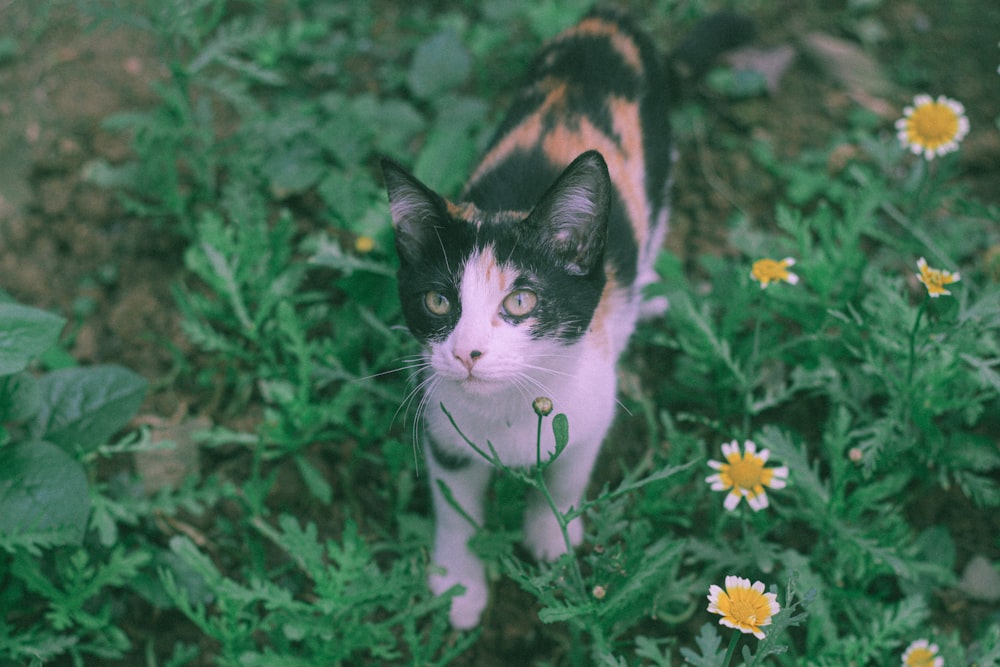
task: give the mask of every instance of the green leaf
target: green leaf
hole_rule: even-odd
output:
[[[84,536],[90,504],[86,473],[81,464],[56,445],[40,441],[30,441],[0,448],[0,546],[27,546],[30,550],[39,545],[79,544]]]
[[[65,319],[38,309],[13,303],[0,303],[0,375],[9,375],[23,370],[31,359],[39,355],[55,343],[65,323]]]
[[[274,152],[265,160],[261,168],[264,176],[268,179],[272,191],[278,198],[284,198],[292,194],[303,192],[320,181],[328,168],[319,149],[314,145],[298,145]]]
[[[982,359],[966,353],[961,353],[960,357],[978,371],[980,382],[983,387],[992,386],[997,393],[1000,393],[1000,374],[996,371],[992,369],[995,367],[1000,367],[1000,359]]]
[[[544,623],[552,623],[568,621],[581,616],[592,614],[594,605],[590,603],[578,604],[573,604],[562,601],[554,601],[539,611],[539,619]]]
[[[302,456],[295,456],[293,459],[309,493],[325,505],[329,505],[332,500],[332,489],[322,473],[314,466]]]
[[[458,36],[453,31],[443,31],[422,42],[417,48],[408,73],[408,84],[416,96],[426,99],[430,99],[461,84],[468,78],[472,68],[472,60]]]
[[[466,96],[448,95],[438,101],[438,113],[433,126],[428,132],[425,141],[413,170],[415,176],[426,183],[432,183],[437,191],[447,194],[458,191],[464,181],[468,171],[479,150],[475,135],[485,119],[488,107],[482,100]]]
[[[555,460],[567,445],[569,440],[569,426],[568,419],[564,413],[558,413],[553,417],[552,424],[552,429],[555,440],[556,449],[552,457]]]
[[[640,563],[634,569],[621,587],[608,596],[601,611],[602,616],[609,622],[613,620],[618,623],[648,615],[655,601],[650,595],[650,591],[658,590],[668,583],[676,579],[677,566],[680,560],[684,546],[683,542],[667,539],[661,539],[647,548]]]
[[[410,141],[425,129],[427,122],[423,115],[411,104],[403,100],[391,98],[381,100],[372,95],[363,94],[351,101],[351,109],[360,121],[369,123],[377,130],[372,137],[373,146],[378,152],[389,155],[401,155],[408,152]]]
[[[722,640],[716,627],[706,622],[701,628],[700,635],[695,639],[700,653],[696,653],[690,649],[682,647],[680,651],[686,663],[700,667],[715,667],[722,664],[726,652],[721,648]]]
[[[40,397],[37,379],[29,373],[19,373],[9,377],[0,379],[0,422],[8,422],[15,423],[28,421],[36,414],[40,406]]]
[[[87,452],[107,442],[113,434],[123,428],[138,410],[147,388],[147,382],[135,373],[119,366],[110,365],[86,368],[69,368],[49,373],[39,381],[41,404],[33,429],[35,437],[49,441],[71,451]]]

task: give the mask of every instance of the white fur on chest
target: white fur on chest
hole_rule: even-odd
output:
[[[460,383],[446,380],[436,384],[428,394],[426,419],[429,433],[439,447],[448,452],[474,457],[478,456],[457,432],[455,426],[480,449],[488,452],[487,441],[491,444],[504,464],[512,467],[529,466],[536,462],[537,418],[532,405],[534,399],[543,395],[553,401],[553,413],[565,413],[569,422],[571,444],[580,434],[604,434],[613,418],[616,392],[615,360],[606,349],[596,350],[586,338],[575,345],[562,348],[565,357],[559,365],[548,372],[535,372],[537,386],[523,379],[515,386],[485,394],[472,393]],[[549,418],[543,424],[541,435],[541,455],[543,462],[556,447]],[[455,421],[454,426],[441,409],[442,404]]]

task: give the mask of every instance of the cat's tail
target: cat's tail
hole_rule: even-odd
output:
[[[696,23],[679,46],[670,54],[669,61],[675,77],[679,79],[682,87],[699,79],[708,72],[719,55],[746,43],[754,38],[756,31],[755,24],[750,17],[733,12],[723,11],[711,15]]]

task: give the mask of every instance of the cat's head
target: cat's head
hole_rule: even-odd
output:
[[[606,284],[604,261],[611,187],[606,163],[599,153],[590,150],[571,163],[529,212],[485,212],[469,204],[454,204],[442,198],[396,164],[385,160],[383,165],[400,261],[398,280],[402,309],[411,333],[429,348],[431,363],[436,374],[480,393],[525,381],[525,375],[555,362],[566,346],[585,335]]]

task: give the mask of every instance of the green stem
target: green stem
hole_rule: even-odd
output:
[[[929,253],[939,262],[944,264],[948,264],[948,257],[932,238],[917,225],[912,222],[906,215],[890,202],[884,201],[879,204],[879,208],[891,219],[925,247]],[[859,186],[870,187],[869,179],[858,167],[852,165],[847,171]],[[925,168],[922,178],[922,183],[916,196],[918,203],[923,197],[929,177],[928,173]],[[913,206],[911,210],[919,210],[918,206]]]
[[[542,469],[541,456],[541,442],[542,424],[544,417],[540,412],[538,416],[536,434],[536,468],[540,474]]]
[[[544,416],[538,413],[538,424],[536,434],[536,460],[537,464],[534,471],[536,487],[542,495],[557,521],[564,541],[566,551],[571,557],[573,576],[581,594],[586,595],[585,582],[578,561],[573,555],[574,548],[568,532],[569,521],[559,508],[548,488],[544,476],[544,469],[541,462],[541,433]]]
[[[907,372],[907,385],[908,391],[911,386],[915,367],[916,357],[916,337],[920,323],[928,304],[930,298],[929,293],[924,299],[918,311],[909,339],[909,356]]]
[[[736,649],[740,636],[740,632],[734,630],[732,633],[732,637],[721,667],[729,667],[732,658],[735,654]]]
[[[744,387],[744,402],[743,433],[745,437],[749,435],[752,409],[753,405],[753,386],[749,378],[758,376],[760,337],[762,326],[761,309],[763,306],[763,298],[761,298],[756,311],[750,366],[746,375],[748,381]]]

